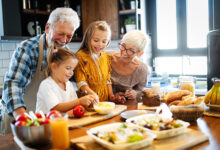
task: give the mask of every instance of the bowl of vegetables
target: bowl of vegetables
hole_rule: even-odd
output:
[[[163,118],[156,114],[145,114],[147,115],[143,115],[130,118],[125,121],[142,127],[146,129],[152,133],[156,134],[157,138],[156,136],[157,139],[162,139],[174,136],[179,135],[185,132],[187,127],[189,126],[189,123],[181,120],[177,120],[172,118]]]
[[[16,118],[14,121],[12,121],[10,125],[13,133],[14,137],[21,141],[24,145],[32,147],[36,146],[40,146],[47,145],[51,143],[51,132],[50,117],[53,116],[59,115],[59,112],[50,111],[46,116],[44,113],[35,113],[31,112],[28,114],[29,113],[25,113],[17,117]]]
[[[92,128],[87,131],[87,134],[92,138],[98,143],[105,147],[105,148],[114,150],[118,149],[122,150],[133,149],[139,149],[147,146],[151,144],[152,144],[153,140],[156,136],[153,134],[142,128],[132,124],[124,123],[111,123],[113,124],[108,124]]]

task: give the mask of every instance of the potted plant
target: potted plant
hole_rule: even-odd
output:
[[[128,32],[132,30],[135,30],[136,26],[135,21],[133,18],[129,18],[125,19],[124,25],[125,23],[126,32]]]

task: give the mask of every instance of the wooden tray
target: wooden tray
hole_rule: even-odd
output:
[[[120,114],[122,112],[126,110],[127,108],[127,106],[125,105],[115,105],[115,109],[109,114],[105,115],[100,115],[95,112],[87,112],[84,117],[80,118],[69,118],[68,121],[68,126],[71,130],[71,128],[75,128],[79,126],[83,126],[98,122],[105,120],[106,120]]]
[[[138,103],[138,109],[141,110],[147,110],[156,111],[156,110],[159,106],[152,107],[144,105],[143,103]]]
[[[208,136],[207,136],[203,133],[199,131],[187,128],[186,132],[180,135],[174,137],[166,138],[168,139],[154,140],[152,144],[152,145],[149,146],[142,149],[143,150],[165,150],[167,149],[172,150],[181,149],[185,149],[189,148],[198,144],[206,141],[209,140]],[[94,141],[91,137],[87,136],[82,136],[84,137],[75,138],[70,140],[72,146],[79,149],[84,150],[104,150],[106,149]]]

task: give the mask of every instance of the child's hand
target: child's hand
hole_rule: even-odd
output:
[[[79,99],[79,103],[84,106],[87,107],[92,103],[94,102],[92,101],[96,98],[95,97],[94,95],[87,95],[85,96],[84,96],[80,98]]]
[[[137,93],[135,90],[126,90],[125,95],[126,98],[129,99],[136,99]]]
[[[94,93],[90,95],[93,95],[93,104],[95,100],[95,103],[99,103],[99,97],[96,93]]]

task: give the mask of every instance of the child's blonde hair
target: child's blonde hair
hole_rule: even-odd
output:
[[[107,46],[109,45],[111,37],[111,31],[110,27],[107,23],[106,21],[96,21],[92,23],[88,26],[88,27],[83,37],[82,43],[79,49],[80,50],[82,50],[89,53],[96,66],[98,70],[99,73],[100,71],[100,69],[98,63],[96,59],[97,58],[93,56],[93,54],[91,46],[91,39],[96,29],[103,31],[108,31],[109,35],[108,38],[108,42]]]
[[[80,50],[86,51],[90,53],[91,56],[92,54],[91,41],[91,37],[92,37],[96,29],[103,31],[108,31],[109,35],[108,40],[109,38],[108,44],[110,43],[111,35],[111,31],[110,27],[107,23],[106,21],[96,21],[90,24],[85,32],[84,36],[83,37],[82,43],[79,49]]]
[[[50,54],[48,61],[48,65],[46,71],[46,76],[50,76],[51,75],[51,71],[50,64],[52,63],[56,63],[57,66],[58,64],[58,66],[70,57],[72,57],[72,58],[77,60],[77,64],[78,63],[78,59],[75,53],[74,53],[67,49],[63,48],[57,48],[55,51]]]

